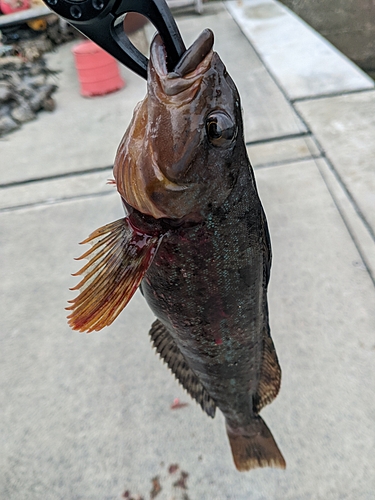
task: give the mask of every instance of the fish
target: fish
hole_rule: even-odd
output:
[[[167,70],[167,53],[160,36],[156,35],[151,44],[146,96],[136,107],[130,124],[118,148],[114,165],[114,180],[125,210],[125,217],[97,229],[83,243],[92,245],[80,258],[88,261],[76,275],[82,279],[73,289],[80,293],[70,301],[68,321],[73,329],[82,332],[98,331],[115,320],[138,288],[156,317],[149,333],[154,348],[182,386],[211,418],[218,408],[225,417],[226,429],[235,466],[240,471],[269,466],[285,468],[286,462],[271,432],[259,414],[262,408],[274,400],[280,390],[281,370],[270,332],[267,293],[272,259],[271,242],[265,213],[258,194],[254,175],[246,150],[239,93],[219,55],[213,50],[214,34],[207,28],[185,52],[172,72]]]

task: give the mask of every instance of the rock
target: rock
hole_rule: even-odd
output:
[[[20,123],[24,123],[28,121],[30,121],[34,119],[36,115],[35,114],[32,110],[29,104],[25,101],[23,103],[13,109],[11,113],[11,117],[16,121]]]
[[[15,70],[19,70],[22,66],[24,64],[20,57],[13,56],[6,56],[8,57],[4,57],[0,58],[0,69],[1,71],[9,69]]]
[[[0,117],[0,136],[8,133],[18,128],[20,126],[12,118],[11,116],[7,115]]]
[[[35,92],[35,91],[32,86],[31,86],[24,81],[20,83],[17,88],[17,94],[18,94],[27,99],[31,99]]]
[[[0,118],[10,114],[10,113],[13,108],[12,104],[14,104],[14,103],[10,101],[6,103],[1,105],[0,108]]]
[[[3,72],[3,74],[6,79],[11,85],[11,86],[15,88],[19,87],[22,83],[21,72],[17,70],[12,70],[8,69]]]
[[[46,109],[44,104],[50,97],[52,93],[56,90],[56,86],[52,84],[46,84],[41,87],[35,90],[33,97],[29,101],[31,109],[35,112],[41,109]],[[47,106],[48,109],[48,103]]]
[[[0,57],[0,117],[1,121],[0,132],[0,136],[10,132],[23,123],[33,120],[37,112],[41,110],[53,111],[55,108],[55,102],[51,97],[57,88],[55,84],[49,83],[49,76],[55,73],[47,67],[45,60],[41,57],[33,61],[26,61],[20,57],[6,56]],[[44,42],[48,41],[44,36]]]
[[[26,76],[24,80],[25,84],[29,85],[35,88],[43,86],[45,84],[46,78],[44,74],[38,74],[34,76]]]
[[[11,99],[13,95],[12,89],[8,83],[3,81],[0,81],[0,104],[5,102]]]
[[[48,98],[44,100],[43,105],[43,109],[46,111],[51,112],[55,110],[56,105],[55,101],[52,97],[48,97]]]

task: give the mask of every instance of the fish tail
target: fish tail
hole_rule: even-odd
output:
[[[255,415],[250,424],[246,426],[234,428],[227,423],[227,431],[234,461],[236,468],[240,471],[245,471],[259,467],[275,467],[285,469],[286,463],[270,431],[262,418]]]

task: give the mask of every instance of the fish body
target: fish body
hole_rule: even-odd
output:
[[[114,170],[115,181],[127,214],[126,218],[99,229],[88,238],[93,248],[81,256],[90,260],[79,274],[86,275],[74,289],[80,289],[80,295],[72,301],[70,323],[73,328],[82,331],[98,330],[115,319],[138,286],[157,319],[151,327],[150,335],[154,346],[179,381],[209,416],[213,417],[218,407],[224,415],[235,465],[240,471],[265,466],[285,467],[285,462],[269,430],[259,414],[261,408],[275,399],[280,387],[281,373],[269,328],[267,294],[271,263],[271,246],[266,219],[257,191],[244,140],[239,94],[219,56],[212,50],[213,33],[206,29],[183,57],[173,73],[167,72],[165,51],[160,38],[156,37],[151,48],[147,96],[136,108],[132,121],[118,149]]]

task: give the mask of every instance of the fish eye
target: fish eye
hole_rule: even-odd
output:
[[[206,122],[206,130],[207,136],[211,144],[217,147],[224,147],[229,146],[237,135],[237,128],[235,124],[231,118],[224,112],[220,111],[214,111],[207,117]]]

